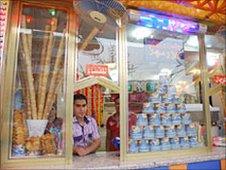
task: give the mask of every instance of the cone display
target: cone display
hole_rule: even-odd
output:
[[[34,119],[37,119],[37,111],[35,95],[34,82],[32,71],[31,56],[31,52],[29,51],[28,38],[26,34],[21,34],[21,43],[23,51],[22,56],[21,54],[22,59],[22,63],[24,64],[26,71],[26,76],[25,76],[28,83],[28,88],[27,86],[28,91],[28,95],[30,100],[31,106],[31,111],[32,115],[30,116]],[[22,25],[25,25],[25,18],[23,18],[22,21]]]
[[[65,20],[59,20],[53,16],[51,19],[44,18],[41,23],[41,25],[37,27],[36,19],[36,14],[32,14],[28,15],[27,12],[22,12],[20,24],[19,37],[20,39],[18,47],[19,47],[18,54],[15,81],[15,97],[13,119],[12,142],[11,156],[15,157],[34,156],[54,154],[54,155],[58,154],[56,142],[56,134],[53,133],[53,126],[59,134],[63,134],[62,130],[62,126],[54,125],[51,118],[49,118],[49,113],[52,112],[53,104],[54,106],[54,118],[60,118],[58,116],[59,109],[54,105],[57,101],[59,97],[58,94],[62,88],[64,77],[65,42],[66,26]],[[50,126],[46,127],[48,122]]]
[[[52,70],[52,75],[48,92],[46,100],[45,107],[43,114],[44,114],[43,116],[44,118],[48,118],[49,113],[51,109],[53,103],[53,99],[56,88],[58,86],[57,79],[60,82],[61,77],[63,77],[63,76],[58,76],[63,74],[61,69],[63,60],[62,54],[63,56],[64,50],[64,38],[62,37],[61,39],[56,57],[56,59],[54,65],[53,72]]]
[[[63,79],[63,67],[64,39],[64,33],[60,40],[58,49],[56,57],[52,56],[52,50],[55,44],[53,32],[57,29],[57,19],[53,18],[50,26],[46,24],[43,38],[42,47],[40,56],[40,60],[34,59],[32,57],[32,34],[22,33],[21,34],[20,52],[18,60],[19,67],[18,68],[18,73],[23,93],[23,98],[26,110],[27,119],[47,119],[50,111],[54,102],[54,95],[59,86]],[[22,15],[22,27],[26,29],[26,17]]]
[[[38,96],[38,102],[37,100],[38,108],[38,114],[37,112],[38,119],[42,119],[43,118],[43,114],[46,97],[47,88],[48,78],[50,71],[50,66],[52,53],[53,41],[53,35],[52,31],[55,31],[56,29],[56,18],[54,21],[55,24],[51,26],[51,32],[48,41],[47,46],[47,50],[46,55],[44,59],[44,64],[40,66],[42,67],[39,83],[40,82],[38,90],[39,95]],[[42,63],[42,58],[41,61]]]

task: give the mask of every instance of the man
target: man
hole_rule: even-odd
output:
[[[106,151],[115,151],[119,149],[116,149],[112,143],[112,140],[116,137],[120,137],[119,135],[120,129],[119,120],[120,122],[119,116],[120,118],[119,111],[119,97],[117,97],[114,99],[115,105],[115,113],[112,115],[107,119],[106,130],[107,130],[106,137]]]
[[[80,156],[84,156],[90,153],[92,153],[96,151],[99,147],[101,143],[100,139],[100,135],[98,131],[97,123],[96,123],[95,119],[89,116],[86,116],[87,108],[87,101],[86,97],[82,94],[75,94],[74,97],[74,104],[73,102],[74,107],[73,130],[73,138],[74,142],[73,153],[78,155]]]
[[[119,137],[120,137],[120,120],[119,109],[120,111],[119,102],[119,96],[118,96],[114,99],[115,105],[115,113],[107,119],[107,123],[106,126],[107,130],[106,137],[106,151],[116,151],[120,148],[115,148],[112,142],[114,138]],[[134,113],[130,113],[129,116],[129,129],[131,129],[131,126],[136,124],[136,115]]]

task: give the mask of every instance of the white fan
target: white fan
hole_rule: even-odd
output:
[[[108,29],[114,29],[118,27],[117,20],[124,17],[124,21],[127,21],[127,17],[126,8],[119,2],[115,0],[75,0],[74,3],[74,7],[81,19],[81,21],[85,23],[87,27],[91,27],[92,28],[90,32],[84,37],[83,37],[81,45],[78,49],[82,50],[86,49],[89,44],[89,43],[97,34],[100,30],[103,30],[103,28]]]

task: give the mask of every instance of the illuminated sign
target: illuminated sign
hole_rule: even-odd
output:
[[[134,21],[135,23],[136,24],[151,28],[157,29],[164,30],[181,33],[188,34],[196,33],[201,32],[205,32],[207,28],[205,25],[200,24],[196,22],[186,20],[177,18],[169,17],[166,16],[153,13],[145,12],[140,12],[132,10],[130,10],[130,20]]]
[[[96,76],[101,76],[108,77],[109,73],[108,75],[108,66],[103,64],[87,64],[86,67],[86,74],[87,76],[91,75]]]

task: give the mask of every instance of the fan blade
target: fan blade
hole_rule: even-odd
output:
[[[126,9],[123,5],[123,4],[119,2],[116,0],[74,0],[74,7],[77,12],[82,19],[83,20],[91,25],[100,29],[103,29],[103,27],[110,27],[108,28],[114,27],[118,27],[117,19],[122,18],[122,17],[127,21],[124,16],[127,16]]]

